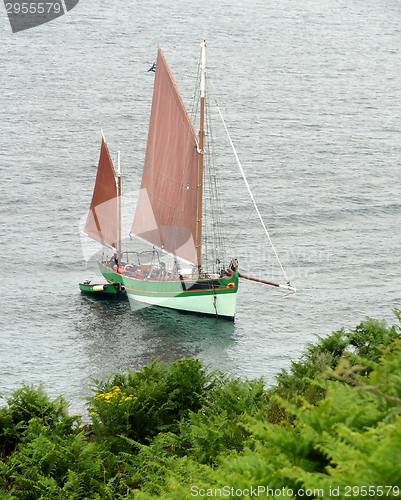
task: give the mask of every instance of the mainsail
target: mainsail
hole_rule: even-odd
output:
[[[104,137],[103,136],[95,186],[89,212],[84,230],[85,233],[97,241],[110,247],[117,248],[118,231],[117,208],[117,189],[115,172]]]
[[[195,246],[197,221],[198,143],[195,132],[176,84],[162,52],[159,46],[158,52],[151,113],[142,182],[132,228],[131,234],[145,240],[151,244],[192,263],[196,263],[196,250]]]

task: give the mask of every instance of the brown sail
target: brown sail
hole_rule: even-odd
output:
[[[117,218],[117,190],[115,172],[106,143],[103,136],[97,174],[92,200],[85,227],[83,232],[101,243],[116,248],[117,244],[118,225]]]
[[[195,247],[196,235],[197,201],[198,144],[195,132],[176,84],[162,52],[159,46],[156,66],[156,70],[149,130],[142,181],[131,233],[150,243],[192,263],[196,263],[196,251]]]

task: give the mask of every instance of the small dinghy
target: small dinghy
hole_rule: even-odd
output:
[[[108,297],[112,296],[116,297],[119,295],[125,295],[125,287],[120,283],[113,283],[115,282],[104,284],[91,284],[90,280],[87,280],[79,284],[80,289],[82,293],[92,295],[104,296]]]

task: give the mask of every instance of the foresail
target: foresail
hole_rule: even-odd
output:
[[[197,190],[198,144],[195,132],[173,77],[162,52],[159,47],[157,60],[151,113],[142,182],[131,233],[166,251],[192,263],[196,263],[196,248]]]
[[[89,212],[84,230],[85,233],[97,241],[111,247],[117,248],[118,221],[117,223],[117,189],[114,169],[106,143],[103,136],[95,186]]]

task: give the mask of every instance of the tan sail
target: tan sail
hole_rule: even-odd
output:
[[[117,189],[115,172],[106,143],[103,136],[97,174],[92,200],[85,227],[83,232],[99,242],[111,247],[117,248],[118,231],[117,208]]]
[[[158,52],[151,113],[148,137],[142,181],[131,233],[132,234],[189,262],[196,263],[197,191],[198,179],[198,143],[195,132],[176,84],[162,52],[159,46]]]

